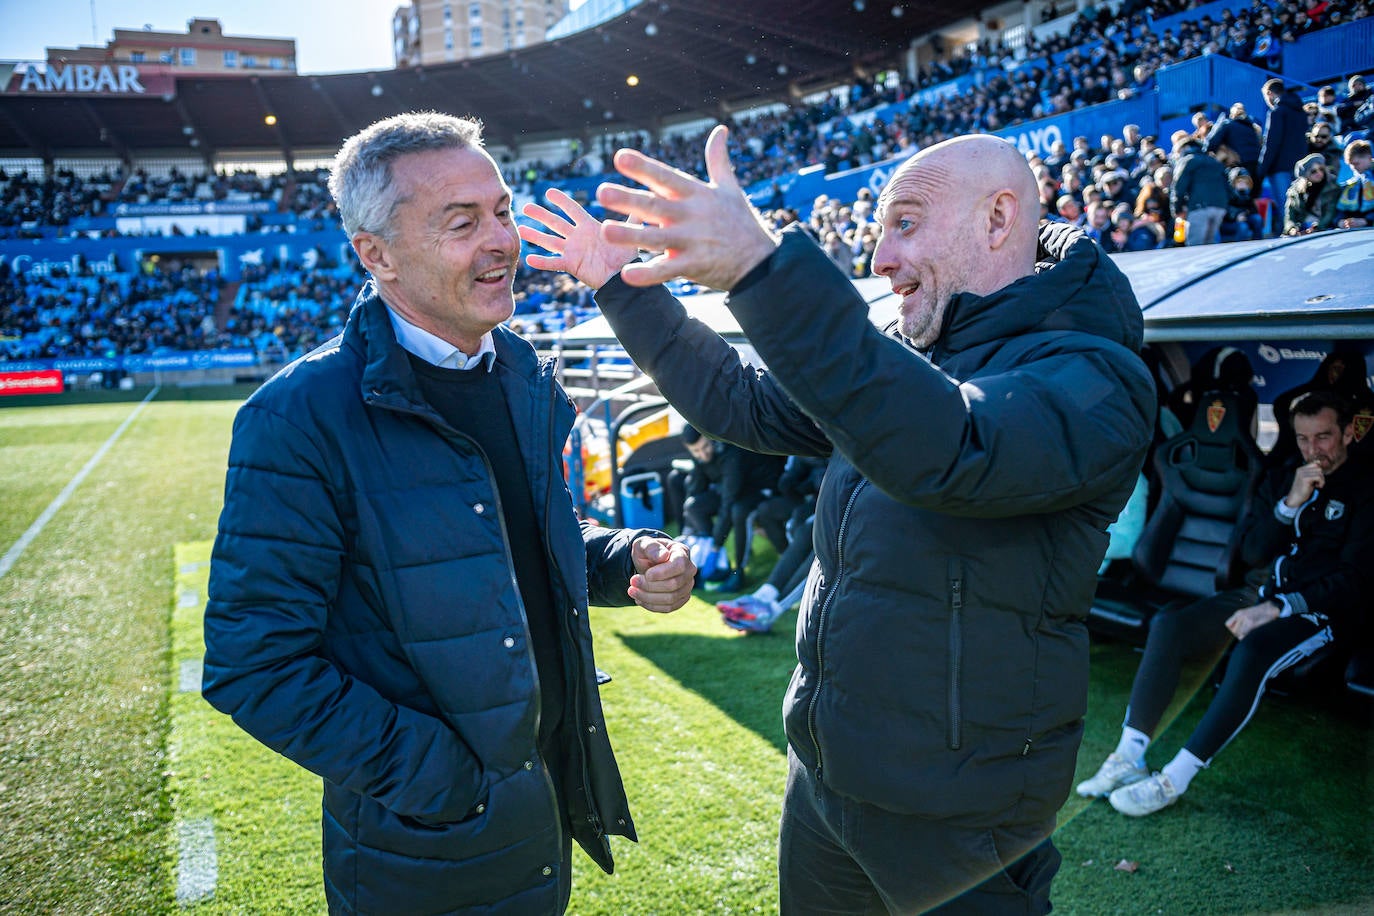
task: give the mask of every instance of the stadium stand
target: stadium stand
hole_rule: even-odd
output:
[[[26,170],[0,171],[0,356],[10,361],[155,352],[175,345],[190,350],[242,348],[271,363],[303,352],[338,331],[360,277],[338,233],[325,167],[290,167],[289,150],[279,173],[232,165],[196,170],[175,161],[107,160],[81,169],[53,168],[40,178]],[[821,50],[812,48],[816,73],[831,80],[802,100],[768,102],[733,117],[732,152],[741,178],[776,225],[805,219],[842,270],[863,277],[878,234],[872,211],[874,186],[886,163],[951,134],[1026,127],[1021,139],[1055,117],[1154,94],[1180,65],[1209,58],[1276,66],[1308,37],[1326,31],[1370,35],[1367,1],[1190,4],[1184,0],[1125,0],[1060,15],[1054,4],[1039,4],[1042,25],[1011,39],[1007,30],[959,46],[941,47],[938,18],[912,24],[939,53],[901,74],[890,53],[859,78],[830,66]],[[1113,251],[1172,245],[1167,188],[1171,155],[1163,116],[1134,130],[1121,121],[1110,133],[1036,144],[1025,151],[1044,188],[1046,217],[1082,222]],[[613,149],[626,144],[698,173],[705,126],[659,131],[656,116],[569,142],[570,159],[519,161],[514,143],[504,150],[513,182],[536,196],[554,182],[581,188],[583,197],[601,180]],[[114,270],[114,261],[132,261],[134,248],[109,250],[22,262],[6,241],[136,238],[210,236],[211,255],[172,270]],[[517,321],[528,334],[554,333],[596,314],[589,292],[566,278],[555,280],[522,272],[517,281]],[[860,179],[829,194],[809,194],[812,177],[841,177],[853,171]],[[184,206],[197,213],[232,213],[215,223],[147,214]],[[839,17],[821,23],[857,46],[868,34]],[[510,139],[514,128],[501,121],[491,135]],[[287,87],[323,84],[293,77],[278,84]],[[289,238],[290,245],[253,241],[254,236]],[[1333,105],[1351,107],[1348,92],[1341,92]],[[1363,64],[1374,63],[1374,51],[1365,46]],[[204,87],[187,82],[187,98]],[[167,247],[172,262],[185,247]],[[1067,218],[1058,204],[1070,199]]]

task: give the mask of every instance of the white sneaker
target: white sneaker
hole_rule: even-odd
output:
[[[1144,816],[1160,810],[1174,803],[1181,796],[1165,773],[1157,773],[1146,779],[1115,790],[1109,797],[1109,802],[1117,811],[1130,816]]]
[[[1077,786],[1076,791],[1080,796],[1094,798],[1109,796],[1114,790],[1139,782],[1150,776],[1147,769],[1113,752],[1108,756],[1095,775]]]

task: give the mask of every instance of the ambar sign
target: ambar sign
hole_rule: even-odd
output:
[[[49,63],[42,67],[32,64],[15,69],[6,83],[5,94],[39,95],[161,95],[173,92],[174,80],[163,68],[144,68],[131,64],[65,64]]]

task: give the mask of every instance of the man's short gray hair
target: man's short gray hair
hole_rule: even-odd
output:
[[[434,150],[453,149],[481,149],[483,145],[481,121],[434,112],[408,112],[376,122],[345,141],[335,159],[329,179],[329,189],[336,203],[345,232],[350,239],[358,232],[370,232],[390,241],[392,235],[391,219],[400,198],[392,179],[391,162],[404,155]]]

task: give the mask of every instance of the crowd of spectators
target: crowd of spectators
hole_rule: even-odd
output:
[[[282,363],[303,355],[340,332],[366,275],[355,258],[339,263],[317,249],[297,263],[242,264],[241,277],[230,301],[224,301],[226,285],[218,269],[188,262],[145,259],[136,269],[96,272],[79,258],[74,269],[58,268],[36,276],[21,276],[0,260],[0,360],[104,358],[178,351],[252,349],[264,363]],[[591,291],[568,276],[534,271],[522,265],[515,280],[517,309],[512,325],[526,334],[561,331],[596,313]]]
[[[741,182],[745,187],[810,166],[822,165],[827,172],[862,166],[897,154],[914,144],[919,148],[959,134],[993,131],[1105,101],[1130,98],[1154,88],[1155,73],[1162,67],[1206,55],[1219,54],[1282,73],[1282,48],[1306,34],[1370,15],[1369,0],[1285,0],[1272,4],[1259,0],[1250,8],[1155,31],[1152,22],[1200,5],[1192,0],[1124,0],[1119,5],[1090,5],[1075,16],[1066,31],[1041,41],[1031,34],[1020,49],[985,41],[971,51],[957,49],[922,68],[915,80],[890,83],[859,82],[814,104],[733,121],[731,145]],[[511,176],[527,184],[603,173],[613,150],[622,146],[634,147],[689,173],[702,175],[705,131],[651,140],[640,133],[606,139],[597,151],[574,148],[568,161],[558,164],[537,163],[531,170]],[[972,91],[923,102],[918,92],[972,71],[979,71],[984,79]],[[881,105],[908,102],[890,121],[847,119]],[[1059,63],[1041,63],[1063,54]]]
[[[1369,16],[1371,0],[1258,0],[1250,7],[1156,31],[1153,22],[1200,5],[1194,0],[1123,0],[1118,4],[1091,5],[1076,13],[1065,30],[1041,40],[1032,32],[1018,48],[985,40],[973,49],[937,47],[937,56],[909,80],[894,80],[886,75],[856,82],[815,102],[734,121],[731,146],[742,184],[749,186],[814,165],[829,172],[865,165],[960,134],[992,131],[1092,104],[1129,97],[1152,88],[1158,68],[1208,54],[1223,55],[1281,73],[1283,47],[1310,32]],[[0,237],[37,237],[43,229],[61,229],[77,217],[107,215],[112,203],[249,200],[273,202],[274,209],[322,227],[336,220],[323,169],[261,176],[251,170],[189,175],[174,168],[156,177],[143,170],[83,179],[65,169],[44,180],[0,172]],[[534,162],[507,171],[515,187],[605,173],[613,149],[629,146],[700,175],[704,132],[651,138],[643,132],[603,137],[592,150],[574,143],[568,159],[560,163]],[[976,70],[982,81],[970,91],[922,102],[921,91]],[[848,118],[895,102],[907,102],[889,120]],[[247,232],[281,228],[251,217]],[[1334,113],[1337,98],[1310,102]],[[1043,14],[1055,19],[1053,4]]]
[[[126,175],[122,169],[104,171],[85,178],[68,169],[56,169],[49,178],[34,179],[26,170],[11,174],[0,168],[0,238],[42,238],[49,235],[61,235],[70,230],[74,219],[112,217],[119,205],[171,204],[197,202],[270,204],[269,213],[289,213],[312,230],[337,225],[336,209],[327,189],[328,169],[321,168],[263,176],[251,168],[189,175],[174,166],[159,175],[141,167]],[[254,213],[245,219],[246,232],[279,231],[283,226],[267,223]],[[105,227],[97,232],[103,237],[142,234],[136,230]]]
[[[1157,67],[1202,54],[1223,54],[1277,69],[1272,49],[1309,31],[1368,15],[1368,0],[1296,0],[1255,6],[1153,33],[1150,22],[1193,5],[1179,0],[1123,0],[1119,7],[1088,7],[1077,14],[1066,32],[1015,52],[989,44],[939,60],[909,82],[861,82],[810,106],[796,106],[735,124],[731,156],[745,185],[816,164],[830,171],[880,160],[963,132],[987,130],[1138,92],[1149,86]],[[1356,155],[1357,186],[1337,214],[1343,133],[1374,123],[1374,98],[1358,75],[1342,87],[1326,86],[1303,109],[1306,130],[1291,181],[1268,189],[1260,160],[1265,137],[1260,123],[1237,102],[1214,125],[1203,111],[1193,116],[1193,130],[1158,139],[1126,124],[1119,136],[1079,137],[1028,158],[1041,188],[1042,218],[1079,223],[1110,251],[1128,251],[1366,224],[1374,219],[1374,176]],[[0,358],[19,359],[142,354],[171,349],[251,348],[266,360],[290,360],[338,333],[364,276],[355,261],[339,264],[317,249],[303,264],[247,265],[231,302],[222,302],[219,271],[185,263],[143,264],[130,272],[94,274],[89,269],[20,278],[0,261]],[[262,177],[251,170],[187,175],[174,168],[163,175],[104,173],[86,178],[63,169],[40,181],[0,171],[0,238],[65,226],[78,216],[99,216],[118,203],[266,200],[320,229],[338,222],[325,168]],[[867,276],[879,233],[872,193],[865,188],[853,202],[819,197],[805,219],[835,265],[853,277]],[[514,327],[529,335],[560,331],[596,313],[591,291],[567,276],[531,271],[522,265],[516,276]],[[600,149],[556,167],[539,164],[534,175],[547,179],[597,173],[618,146],[628,145],[699,174],[703,134],[659,138],[636,134],[603,138]],[[976,69],[986,77],[975,91],[927,104],[915,101],[917,91]],[[763,210],[778,228],[800,218],[777,195]],[[848,120],[846,116],[908,100],[893,119]],[[1062,53],[1062,62],[1048,68],[1026,63]]]
[[[1367,141],[1357,139],[1343,152],[1333,125],[1335,116],[1310,109],[1305,154],[1299,161],[1286,199],[1259,210],[1259,186],[1245,164],[1222,163],[1212,154],[1226,152],[1248,165],[1256,155],[1240,138],[1261,139],[1262,131],[1238,102],[1215,125],[1202,113],[1194,118],[1192,133],[1180,130],[1165,144],[1127,124],[1119,136],[1075,137],[1071,147],[1057,142],[1046,156],[1027,156],[1041,189],[1042,218],[1078,224],[1110,251],[1119,252],[1310,231],[1374,223],[1374,180]],[[143,262],[137,270],[96,274],[87,265],[32,278],[14,275],[8,263],[0,262],[0,358],[23,359],[151,354],[163,350],[251,348],[267,363],[300,356],[339,332],[365,275],[353,258],[341,264],[316,248],[302,263],[245,264],[231,303],[221,303],[222,280],[216,269],[199,269],[192,264]],[[821,196],[814,201],[805,220],[827,254],[849,277],[867,277],[880,232],[873,193],[864,187],[852,202]],[[597,313],[591,290],[566,275],[538,272],[521,265],[515,281],[516,314],[511,325],[524,334],[561,331]],[[764,216],[778,229],[801,219],[796,209],[765,207]],[[1343,160],[1355,176],[1342,187],[1336,178]],[[1363,80],[1354,77],[1346,87],[1352,97],[1365,91]]]
[[[108,171],[84,179],[68,169],[58,169],[49,177],[35,180],[25,172],[10,174],[0,167],[0,238],[41,238],[41,228],[64,228],[74,219],[103,213],[108,199],[119,179]]]
[[[97,274],[84,267],[69,275],[62,272],[22,277],[0,263],[0,357],[7,360],[106,357],[216,348],[224,344],[213,317],[223,281],[216,269],[202,269],[190,263],[164,263],[154,266],[150,260],[136,270]]]

